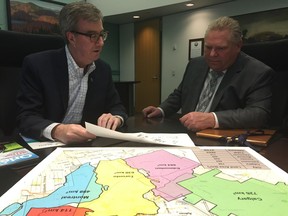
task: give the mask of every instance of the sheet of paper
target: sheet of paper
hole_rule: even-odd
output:
[[[191,147],[196,145],[194,143],[187,134],[183,133],[145,133],[141,132],[137,133],[123,133],[104,128],[87,122],[85,122],[86,129],[91,133],[95,134],[96,136],[110,138],[129,141],[159,144],[177,146]]]
[[[62,146],[66,144],[59,142],[48,141],[42,142],[29,138],[22,136],[22,137],[27,144],[33,149],[39,149],[53,147]]]

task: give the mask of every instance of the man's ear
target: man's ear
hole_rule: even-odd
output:
[[[75,45],[75,34],[71,32],[66,32],[66,36],[67,40],[69,43],[70,44],[73,46]]]
[[[240,43],[237,44],[237,46],[240,51],[243,45],[243,41],[242,40],[238,42]]]

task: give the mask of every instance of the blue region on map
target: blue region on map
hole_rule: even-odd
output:
[[[77,170],[67,175],[67,179],[65,184],[55,191],[46,197],[36,199],[32,199],[23,203],[24,204],[15,203],[11,205],[2,211],[0,215],[7,215],[20,216],[27,215],[31,208],[52,208],[52,207],[65,205],[73,203],[78,203],[85,202],[93,200],[98,198],[102,192],[102,185],[96,184],[96,175],[94,172],[95,167],[92,166],[88,163],[81,165]]]

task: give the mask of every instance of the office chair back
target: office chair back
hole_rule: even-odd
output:
[[[247,44],[242,47],[242,51],[255,58],[263,62],[267,65],[274,69],[276,73],[273,81],[272,88],[272,114],[271,118],[270,127],[277,129],[281,127],[283,123],[283,119],[288,116],[288,39],[281,39],[283,40],[274,41],[260,42],[251,44]]]
[[[0,133],[4,134],[4,136],[11,136],[15,132],[16,124],[16,96],[18,91],[21,68],[23,59],[26,55],[37,52],[45,50],[53,49],[57,49],[64,46],[64,40],[59,36],[31,34],[26,33],[22,33],[10,31],[0,30],[0,89]]]

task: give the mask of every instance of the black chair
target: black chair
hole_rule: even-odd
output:
[[[270,128],[278,129],[282,127],[285,116],[288,116],[288,39],[282,39],[284,40],[273,41],[261,42],[250,44],[246,44],[242,47],[242,51],[255,58],[263,62],[267,65],[274,69],[276,72],[273,82],[272,87],[272,116],[270,124]]]
[[[0,89],[0,135],[5,136],[12,136],[15,131],[16,119],[15,120],[16,112],[16,97],[19,85],[19,81],[21,68],[23,59],[26,55],[37,52],[50,49],[57,49],[64,46],[64,41],[62,37],[54,35],[45,35],[22,33],[17,32],[0,30]]]

